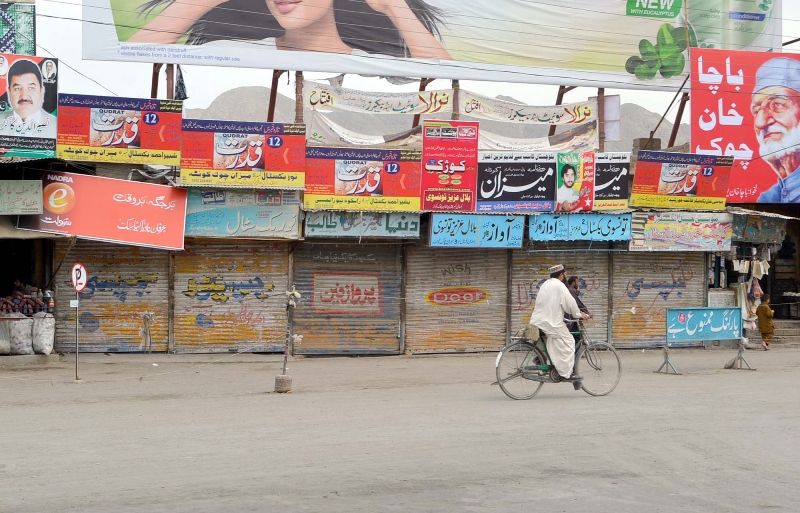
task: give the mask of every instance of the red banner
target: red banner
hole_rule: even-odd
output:
[[[44,211],[42,215],[20,216],[18,227],[23,229],[62,234],[132,245],[182,250],[184,246],[184,235],[187,192],[183,189],[160,185],[69,173],[46,172],[43,181]]]
[[[728,202],[741,203],[759,202],[770,203],[800,202],[800,182],[794,188],[793,181],[800,181],[800,174],[794,173],[800,163],[800,82],[800,54],[701,49],[692,49],[691,153],[735,157],[728,190]],[[779,176],[784,178],[786,182],[779,182]]]
[[[422,185],[422,211],[474,212],[476,208],[476,197],[478,158],[478,140],[479,122],[472,122],[428,120],[423,122]]]

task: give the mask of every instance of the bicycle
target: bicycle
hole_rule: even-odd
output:
[[[519,400],[531,399],[539,392],[545,383],[554,383],[569,382],[574,383],[576,390],[581,389],[591,396],[603,396],[612,392],[619,383],[621,376],[621,364],[618,354],[610,344],[603,342],[592,342],[582,320],[565,320],[565,322],[577,322],[578,331],[570,333],[581,336],[576,341],[576,371],[583,376],[581,381],[571,382],[560,376],[550,360],[547,350],[545,334],[541,331],[539,341],[530,341],[525,335],[523,326],[512,339],[510,343],[499,352],[495,362],[497,383],[505,394],[512,399]]]

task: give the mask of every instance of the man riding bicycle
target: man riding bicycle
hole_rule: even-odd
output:
[[[564,321],[565,313],[575,318],[588,319],[589,315],[582,312],[565,284],[566,279],[565,268],[560,264],[549,267],[550,277],[541,287],[536,298],[534,311],[529,322],[547,335],[548,354],[559,375],[568,381],[577,382],[582,379],[575,370],[575,341]]]

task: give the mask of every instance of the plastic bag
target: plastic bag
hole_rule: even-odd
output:
[[[42,312],[39,312],[33,315],[32,340],[33,349],[35,353],[48,355],[53,351],[55,328],[55,320],[54,315]]]
[[[9,323],[11,348],[10,353],[13,355],[34,355],[32,340],[32,330],[33,320],[20,313],[7,314],[7,317],[14,317],[21,320],[14,320],[4,321]]]

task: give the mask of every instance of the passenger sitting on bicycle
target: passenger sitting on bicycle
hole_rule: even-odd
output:
[[[549,268],[550,278],[540,288],[535,301],[535,308],[530,320],[530,324],[534,325],[547,335],[547,350],[551,360],[560,376],[569,381],[578,381],[582,378],[574,370],[575,358],[575,341],[564,321],[565,314],[584,319],[589,319],[588,314],[581,312],[578,305],[565,284],[566,279],[564,266],[559,264]]]
[[[588,315],[590,319],[593,317],[585,305],[580,298],[580,289],[579,278],[576,276],[572,276],[567,279],[568,290],[576,302],[580,311]],[[579,331],[578,322],[571,322],[567,324],[570,332],[574,333]],[[580,339],[580,335],[573,335],[576,341]],[[576,317],[570,316],[571,319]]]

